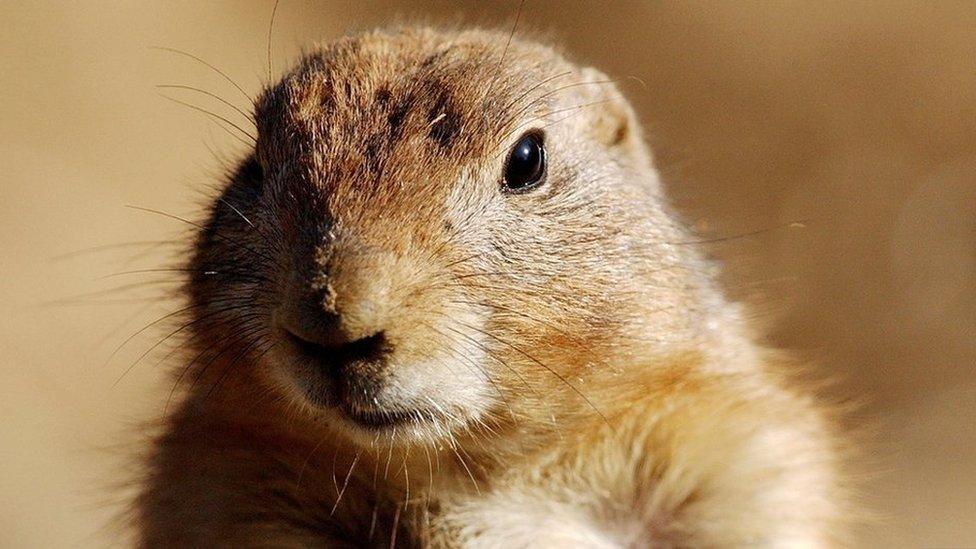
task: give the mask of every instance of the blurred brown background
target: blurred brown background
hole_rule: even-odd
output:
[[[865,547],[976,546],[976,166],[976,3],[891,2],[621,3],[527,0],[521,26],[547,30],[576,58],[617,77],[636,76],[622,85],[642,117],[677,206],[710,239],[760,232],[714,243],[708,249],[725,263],[730,293],[754,302],[774,341],[817,361],[813,376],[834,379],[833,394],[863,403],[851,422],[876,432],[866,449],[872,474],[863,495],[881,517],[858,534]],[[168,276],[103,276],[125,270],[155,267],[179,248],[143,243],[181,236],[181,223],[131,209],[127,203],[193,216],[199,194],[220,167],[210,149],[232,155],[240,146],[205,117],[160,98],[154,84],[183,84],[207,89],[243,106],[244,96],[207,68],[178,55],[148,48],[161,45],[195,53],[219,67],[253,93],[266,75],[267,26],[273,2],[0,3],[0,53],[0,456],[0,545],[7,547],[123,546],[115,531],[102,528],[120,493],[105,487],[122,476],[117,450],[142,420],[160,415],[168,388],[153,355],[117,378],[164,333],[150,328],[109,359],[126,337],[177,305],[160,297],[173,287]],[[283,0],[279,7],[272,45],[276,71],[293,59],[302,44],[405,18],[510,25],[518,2],[368,2]],[[164,92],[233,117],[234,111],[202,95],[171,89]]]

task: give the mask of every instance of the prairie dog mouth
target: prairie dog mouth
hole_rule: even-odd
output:
[[[436,421],[437,414],[427,409],[399,408],[392,404],[389,409],[382,408],[379,400],[386,378],[385,371],[391,366],[387,360],[393,350],[384,333],[380,332],[342,345],[331,345],[313,342],[283,327],[281,332],[302,359],[303,367],[294,372],[295,379],[308,401],[337,415],[341,421],[351,424],[355,428],[376,431],[411,425],[415,426]]]
[[[374,410],[364,411],[355,411],[346,406],[342,406],[342,413],[350,420],[360,426],[372,430],[376,430],[406,425],[415,425],[433,420],[433,415],[427,410],[406,410],[378,411]]]
[[[405,440],[444,436],[456,430],[462,430],[490,409],[494,401],[486,395],[485,380],[469,364],[480,359],[480,347],[473,345],[459,348],[421,333],[417,334],[403,327],[392,330],[366,331],[364,337],[351,337],[280,318],[275,320],[274,333],[281,344],[276,351],[272,373],[307,410],[334,425],[338,431],[356,435],[365,441],[384,432]]]

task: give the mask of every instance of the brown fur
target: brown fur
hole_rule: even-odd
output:
[[[255,102],[258,144],[229,181],[198,240],[189,283],[193,348],[181,379],[191,387],[154,449],[137,512],[143,546],[593,546],[824,546],[838,543],[844,498],[838,478],[839,448],[824,415],[810,399],[787,389],[773,355],[756,344],[738,307],[722,298],[689,236],[669,211],[631,109],[612,83],[594,69],[578,69],[549,48],[484,31],[450,32],[410,28],[350,37],[307,53],[299,65]],[[391,349],[382,362],[357,372],[363,384],[319,403],[311,396],[330,392],[282,331],[293,311],[310,303],[340,317],[343,332],[356,339],[383,329]],[[549,163],[546,183],[527,194],[504,193],[500,183],[507,151],[529,129],[543,130]],[[411,423],[370,429],[349,420],[348,413],[409,414]]]

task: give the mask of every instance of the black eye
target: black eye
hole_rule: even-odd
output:
[[[522,136],[517,142],[510,152],[506,163],[504,177],[504,185],[510,192],[524,192],[537,186],[543,181],[546,172],[545,153],[541,132],[532,131]]]

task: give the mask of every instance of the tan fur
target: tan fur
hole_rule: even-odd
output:
[[[642,547],[829,546],[840,542],[844,495],[838,476],[840,449],[825,415],[814,402],[787,387],[774,354],[758,346],[739,308],[723,299],[689,235],[669,212],[634,114],[615,86],[596,70],[575,67],[550,48],[489,32],[409,28],[354,36],[308,52],[296,68],[263,94],[254,107],[259,136],[254,155],[233,174],[197,243],[189,284],[193,329],[183,386],[192,386],[155,446],[137,508],[143,546],[215,546]],[[284,332],[297,308],[309,301],[340,318],[343,332],[356,339],[383,329],[392,349],[381,364],[359,372],[369,387],[326,406],[308,399],[322,389]],[[525,194],[504,194],[500,182],[508,149],[529,129],[543,130],[549,165],[546,183]],[[350,419],[348,413],[407,414],[416,421],[389,427],[367,428]]]

